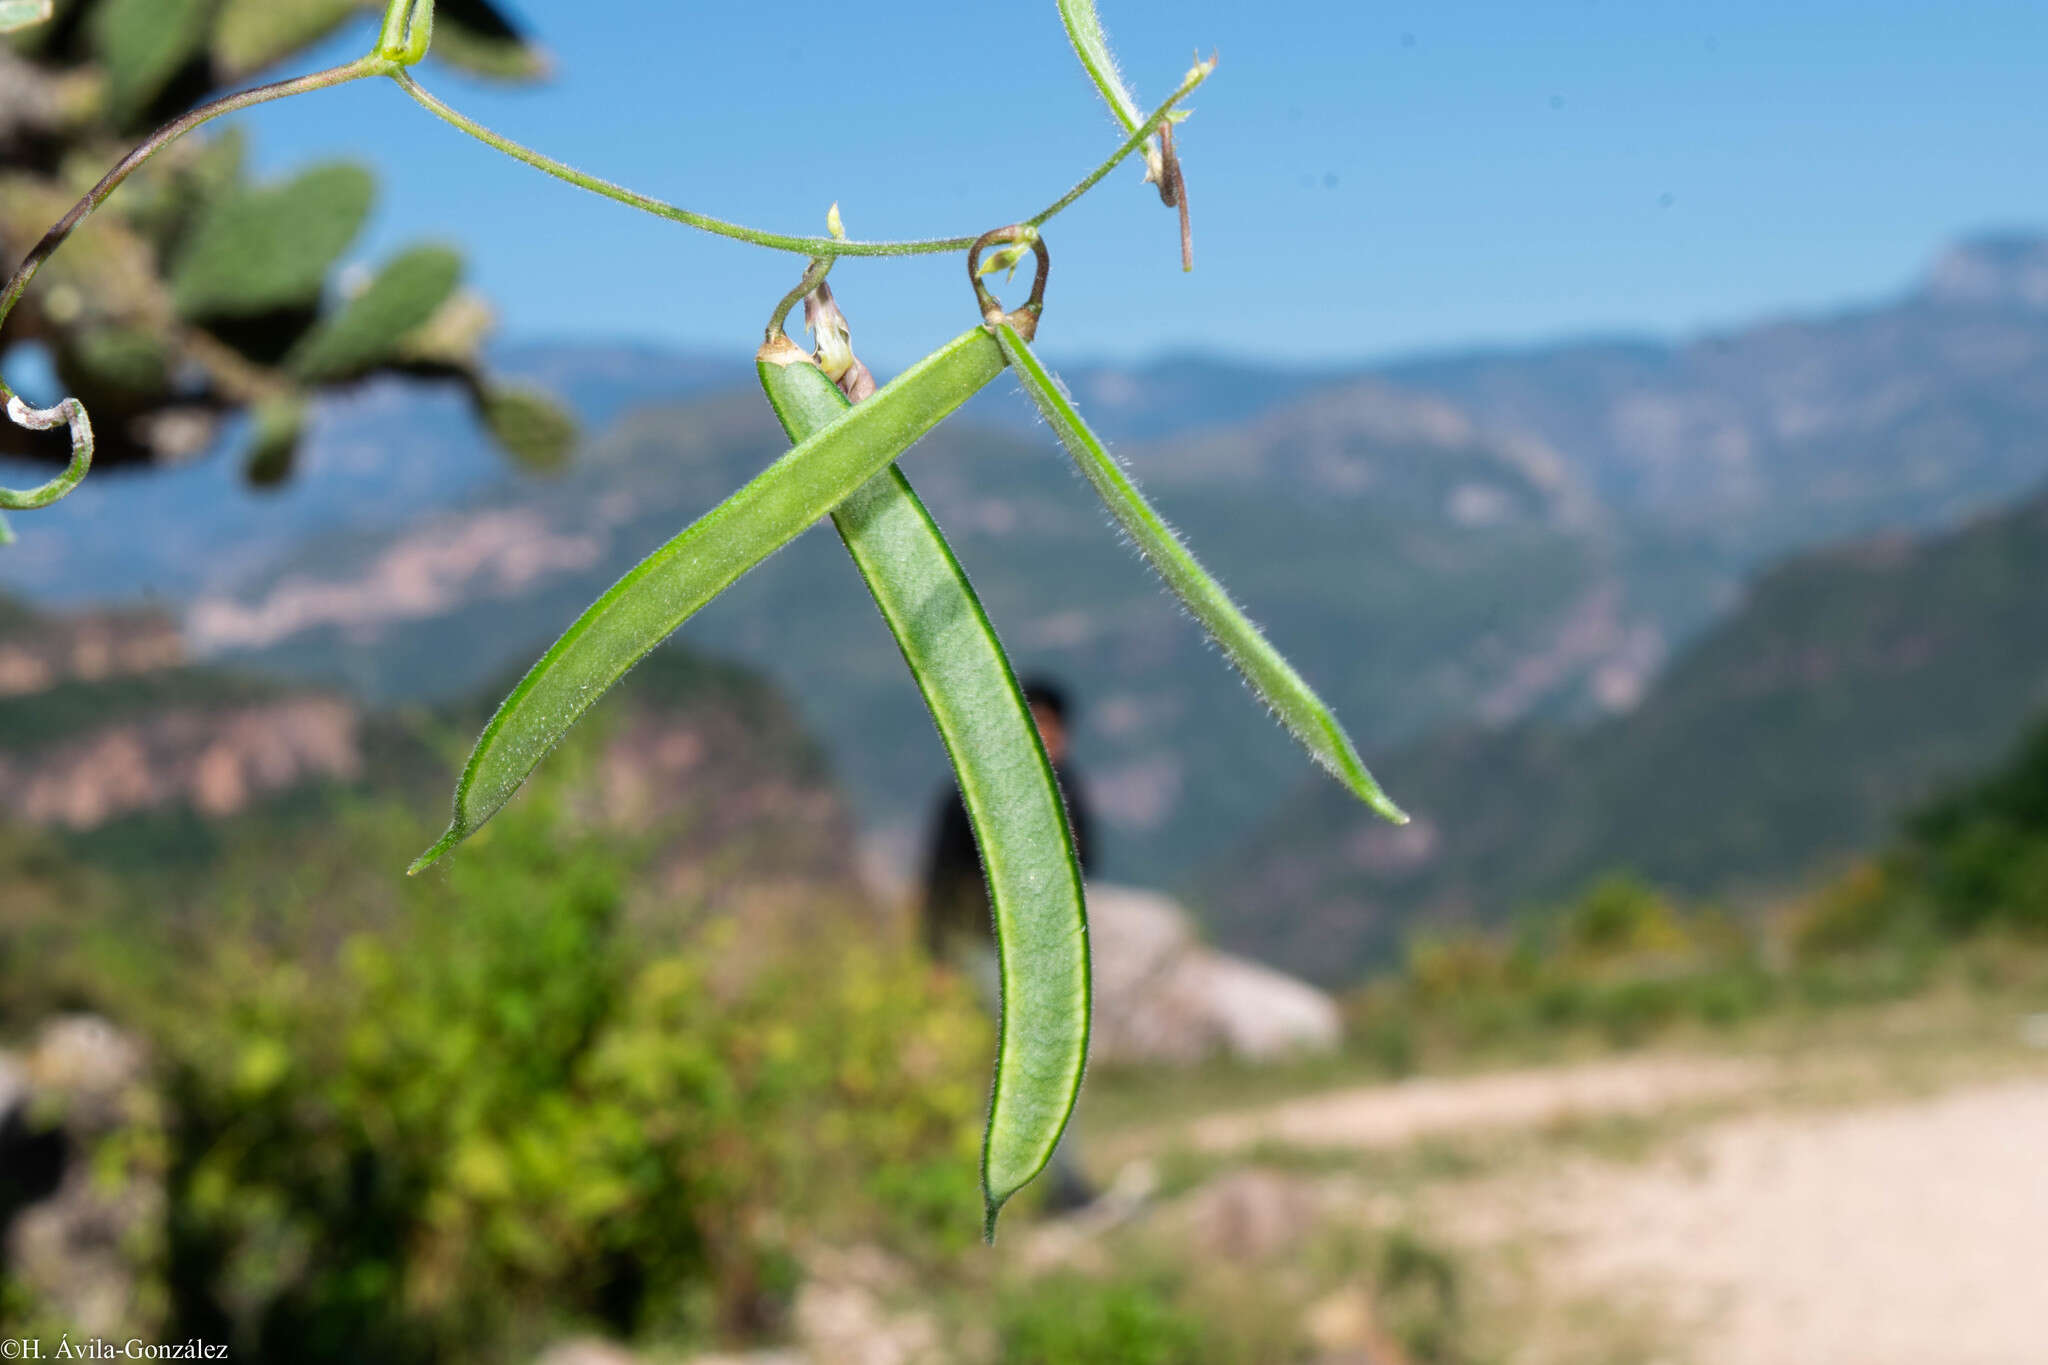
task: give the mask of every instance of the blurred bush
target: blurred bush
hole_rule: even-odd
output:
[[[1351,993],[1346,1004],[1354,1050],[1395,1075],[1412,1069],[1430,1052],[1516,1051],[1581,1035],[1605,1046],[1633,1046],[1679,1026],[1725,1029],[1786,1008],[1825,1009],[1899,998],[1925,989],[1944,972],[2002,984],[2032,980],[2048,930],[2048,724],[2042,724],[1994,771],[1941,795],[1908,816],[1888,846],[1777,910],[1739,917],[1712,907],[1687,907],[1625,873],[1605,877],[1568,903],[1531,910],[1511,937],[1457,929],[1414,938],[1402,969]]]
[[[1354,1039],[1363,1051],[1399,1072],[1411,1068],[1425,1044],[1465,1049],[1512,1046],[1521,1041],[1577,1032],[1591,1034],[1607,1045],[1628,1047],[1681,1020],[1720,1028],[1753,1017],[1775,999],[1776,984],[1761,964],[1761,946],[1752,930],[1718,911],[1685,911],[1667,896],[1636,878],[1618,874],[1603,878],[1572,902],[1530,912],[1511,938],[1465,930],[1415,939],[1403,971],[1353,994],[1346,1005]]]
[[[775,1334],[797,1284],[799,1256],[812,1241],[860,1239],[924,1263],[960,1250],[978,1227],[977,1159],[989,1026],[967,993],[838,905],[818,904],[797,943],[738,952],[748,928],[728,921],[684,930],[689,908],[650,911],[633,844],[575,821],[561,789],[545,780],[444,874],[395,884],[420,822],[415,813],[371,801],[338,816],[318,856],[279,851],[298,871],[282,883],[246,869],[225,874],[206,924],[145,928],[146,953],[115,949],[116,934],[74,933],[57,969],[79,998],[152,1039],[163,1090],[162,1176],[169,1234],[157,1266],[166,1338],[230,1342],[237,1358],[321,1362],[517,1358],[556,1332],[581,1326],[628,1338],[688,1342]],[[5,957],[9,975],[53,968]]]
[[[1804,961],[1879,950],[1928,953],[1938,945],[1985,934],[2008,934],[2037,940],[2048,936],[2048,721],[2033,727],[2003,765],[1930,801],[1907,818],[1898,837],[1879,856],[1855,868],[1810,899],[1792,921],[1792,943]]]
[[[1891,867],[1892,878],[1930,909],[1938,928],[1953,935],[1998,928],[2033,934],[2048,933],[2048,722],[2036,727],[2006,764],[1988,776],[1928,805],[1912,818]]]

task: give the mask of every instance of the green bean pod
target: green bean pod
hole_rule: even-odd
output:
[[[1392,823],[1405,823],[1408,817],[1388,798],[1367,769],[1333,713],[1199,563],[1144,498],[1016,328],[1005,321],[992,324],[1002,352],[1027,393],[1107,507],[1154,570],[1207,631],[1254,690],[1308,752],[1371,809]]]
[[[1046,1166],[1070,1117],[1082,1078],[1090,1028],[1090,972],[1083,884],[1066,813],[1048,757],[999,640],[951,549],[901,471],[892,467],[875,476],[833,510],[832,519],[915,677],[951,759],[981,854],[994,914],[1001,981],[999,1041],[984,1141],[982,1176],[988,1239],[1004,1202]],[[800,441],[841,416],[848,400],[793,342],[764,346],[757,363],[763,387],[791,440]]]
[[[989,382],[1002,368],[1002,354],[987,331],[978,325],[935,351],[863,403],[805,439],[715,508],[644,559],[588,607],[517,684],[480,735],[457,786],[451,822],[444,833],[408,870],[421,871],[490,818],[582,714],[641,658],[739,577],[819,520]]]

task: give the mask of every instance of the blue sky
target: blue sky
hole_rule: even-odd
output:
[[[1187,346],[1260,356],[1353,358],[1598,331],[1675,333],[1870,299],[1905,287],[1939,243],[1976,228],[2048,227],[2048,5],[1811,0],[1706,4],[1611,0],[1506,4],[1100,0],[1106,25],[1143,102],[1156,101],[1185,71],[1196,46],[1223,57],[1182,136],[1196,225],[1197,271],[1179,272],[1173,218],[1127,169],[1048,229],[1057,262],[1042,339],[1059,355],[1119,358]],[[816,231],[835,198],[856,236],[964,233],[1008,221],[1048,201],[1115,144],[1117,133],[1067,49],[1051,3],[712,4],[664,0],[513,0],[558,62],[546,87],[504,90],[428,69],[427,84],[484,121],[596,172],[685,205],[779,230]],[[274,171],[317,155],[368,154],[385,173],[369,254],[421,234],[462,241],[513,338],[622,338],[710,348],[750,348],[769,302],[793,280],[796,260],[705,237],[572,191],[468,141],[380,82],[268,107],[249,119],[261,165]],[[895,366],[955,333],[973,316],[957,260],[843,262],[836,278],[864,354]],[[338,59],[368,39],[358,30],[330,51]]]

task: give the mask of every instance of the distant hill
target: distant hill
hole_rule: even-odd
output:
[[[1533,724],[1495,731],[1469,729],[1428,740],[1384,761],[1384,777],[1418,818],[1405,830],[1379,826],[1332,790],[1307,787],[1246,846],[1210,867],[1201,895],[1212,927],[1223,943],[1327,980],[1345,978],[1392,949],[1416,922],[1501,921],[1521,908],[1572,892],[1598,873],[1622,867],[1691,894],[1735,897],[1792,883],[1879,839],[1895,819],[1939,788],[1992,762],[2048,703],[2048,493],[1949,533],[1914,541],[1896,534],[1799,557],[1762,576],[1730,617],[1681,654],[1633,712],[1578,731]]]
[[[36,835],[94,865],[159,874],[205,867],[218,849],[241,838],[312,837],[361,793],[394,794],[419,809],[422,848],[440,831],[459,756],[512,680],[507,677],[432,709],[369,710],[331,689],[185,660],[163,614],[133,610],[56,615],[34,612],[0,597],[0,825]],[[781,695],[749,671],[670,646],[658,652],[610,697],[594,725],[550,762],[575,771],[588,817],[655,839],[666,889],[713,906],[782,881],[828,883],[841,895],[857,894],[852,825],[821,754]]]
[[[1778,319],[1676,345],[1629,343],[1564,344],[1511,352],[1458,355],[1392,365],[1388,379],[1438,394],[1489,427],[1532,433],[1563,453],[1597,498],[1625,525],[1705,541],[1740,563],[1756,563],[1798,548],[1883,527],[1936,525],[2019,494],[2048,470],[2048,237],[2005,235],[1971,239],[1942,252],[1916,287],[1897,299],[1824,317]]]

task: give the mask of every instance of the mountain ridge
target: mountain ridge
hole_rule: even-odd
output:
[[[1995,760],[2048,703],[2048,489],[2019,504],[1933,536],[1881,535],[1799,555],[1758,576],[1737,610],[1682,651],[1634,710],[1576,731],[1539,723],[1443,733],[1384,759],[1381,773],[1417,818],[1407,830],[1382,829],[1327,791],[1304,787],[1251,841],[1209,869],[1203,904],[1219,940],[1236,950],[1338,977],[1392,954],[1415,924],[1502,923],[1526,908],[1563,899],[1605,873],[1623,869],[1692,896],[1772,897],[1869,847],[1918,802]]]
[[[418,811],[422,847],[443,819],[443,766],[455,738],[481,726],[512,679],[502,676],[434,707],[370,708],[334,689],[185,658],[167,614],[145,610],[38,613],[0,596],[0,830],[26,829],[91,863],[179,873],[210,867],[218,851],[240,840],[318,839],[318,828],[367,796],[395,795]],[[602,716],[550,762],[569,775],[580,818],[650,839],[664,887],[712,910],[782,884],[807,882],[859,900],[851,819],[819,747],[802,731],[793,707],[767,681],[735,665],[670,646],[662,648],[614,692]]]

